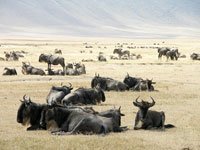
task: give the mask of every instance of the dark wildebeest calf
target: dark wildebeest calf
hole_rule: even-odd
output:
[[[153,98],[151,96],[152,102],[152,103],[145,101],[138,102],[138,98],[137,97],[134,103],[133,101],[133,105],[134,105],[139,108],[139,109],[136,115],[135,121],[134,130],[143,129],[158,129],[171,128],[175,126],[170,124],[164,125],[165,121],[165,115],[163,111],[159,112],[157,111],[147,110],[151,107],[154,106],[155,102]]]

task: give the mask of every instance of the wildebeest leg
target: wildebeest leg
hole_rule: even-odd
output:
[[[165,116],[164,112],[161,112],[161,129],[164,130],[165,130],[164,123],[165,125]]]
[[[29,127],[28,126],[27,131],[28,131],[42,129],[38,126],[40,125],[33,125]]]

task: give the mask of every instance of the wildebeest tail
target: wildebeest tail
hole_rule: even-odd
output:
[[[174,128],[175,126],[171,124],[167,124],[163,126],[166,128]]]

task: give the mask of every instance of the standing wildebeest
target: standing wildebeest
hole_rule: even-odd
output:
[[[5,67],[4,70],[3,75],[17,75],[17,72],[15,68],[10,69],[10,68]]]
[[[60,134],[64,135],[81,133],[84,134],[105,134],[111,132],[122,132],[123,130],[116,122],[112,117],[110,118],[100,116],[89,113],[84,112],[71,109],[67,109],[62,107],[55,107],[48,109],[45,111],[43,117],[46,119],[42,119],[42,120],[41,124],[45,125],[48,130],[52,130],[52,133],[56,134]]]
[[[191,59],[194,60],[200,60],[200,54],[196,53],[192,53],[190,56]]]
[[[39,62],[46,62],[48,65],[48,70],[50,68],[51,70],[51,64],[56,65],[60,64],[63,68],[64,75],[65,73],[65,61],[63,57],[54,55],[41,54],[39,57]]]
[[[104,102],[106,100],[105,95],[102,89],[98,86],[94,87],[96,88],[80,88],[71,93],[67,95],[62,99],[61,103],[66,106],[69,105],[77,105],[77,104],[81,105],[92,104],[97,105],[95,104],[102,102],[100,101]]]
[[[73,88],[71,83],[68,83],[71,85],[67,86],[63,86],[59,87],[52,86],[52,88],[51,88],[49,93],[46,99],[46,100],[48,104],[48,105],[59,104],[60,104],[62,99],[68,94],[70,93]]]
[[[45,75],[45,73],[42,69],[36,68],[30,65],[30,63],[26,64],[28,63],[22,62],[22,73],[26,75],[30,75],[28,74],[33,75]]]
[[[35,103],[30,100],[30,98],[28,99],[27,100],[25,94],[23,97],[23,101],[21,101],[21,104],[18,110],[17,115],[17,122],[22,124],[23,125],[29,125],[31,126],[26,129],[29,130],[34,130],[41,129],[45,129],[40,126],[40,120],[42,111],[46,108],[46,106],[48,105],[44,104],[43,105]]]
[[[153,98],[151,96],[152,102],[152,103],[145,101],[138,102],[139,97],[137,98],[136,99],[134,103],[133,101],[133,105],[134,105],[139,108],[139,109],[136,115],[135,121],[134,130],[143,129],[153,129],[158,128],[162,129],[166,128],[170,128],[174,127],[174,126],[170,124],[164,125],[165,121],[165,115],[163,111],[159,112],[157,111],[147,110],[151,107],[154,106],[155,102]]]
[[[114,48],[113,54],[117,53],[119,57],[120,60],[122,56],[127,55],[129,59],[130,55],[130,51],[126,50],[122,50],[121,48],[116,48],[115,50]]]
[[[178,49],[176,49],[172,48],[169,52],[168,50],[166,54],[167,60],[170,58],[172,60],[178,60],[178,58],[180,54],[178,51]]]
[[[159,47],[158,50],[158,57],[159,59],[162,58],[163,55],[166,56],[166,54],[169,50],[170,52],[170,48],[166,47]]]
[[[96,76],[92,79],[91,84],[91,86],[92,88],[98,85],[99,83],[99,85],[103,90],[108,91],[114,90],[115,91],[123,91],[128,90],[128,86],[124,83],[113,79],[111,78],[101,77],[98,75],[94,75]]]

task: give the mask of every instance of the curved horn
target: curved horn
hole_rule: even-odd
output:
[[[121,109],[121,105],[118,110],[120,111]]]
[[[23,97],[23,100],[26,100],[26,93]]]
[[[140,96],[138,96],[135,101],[138,103],[139,103],[138,100]]]
[[[71,89],[72,85],[69,81],[69,86]]]
[[[155,103],[155,100],[150,96],[150,98],[152,99],[152,103],[148,106],[152,107]]]
[[[128,78],[129,76],[128,71],[127,73]]]

